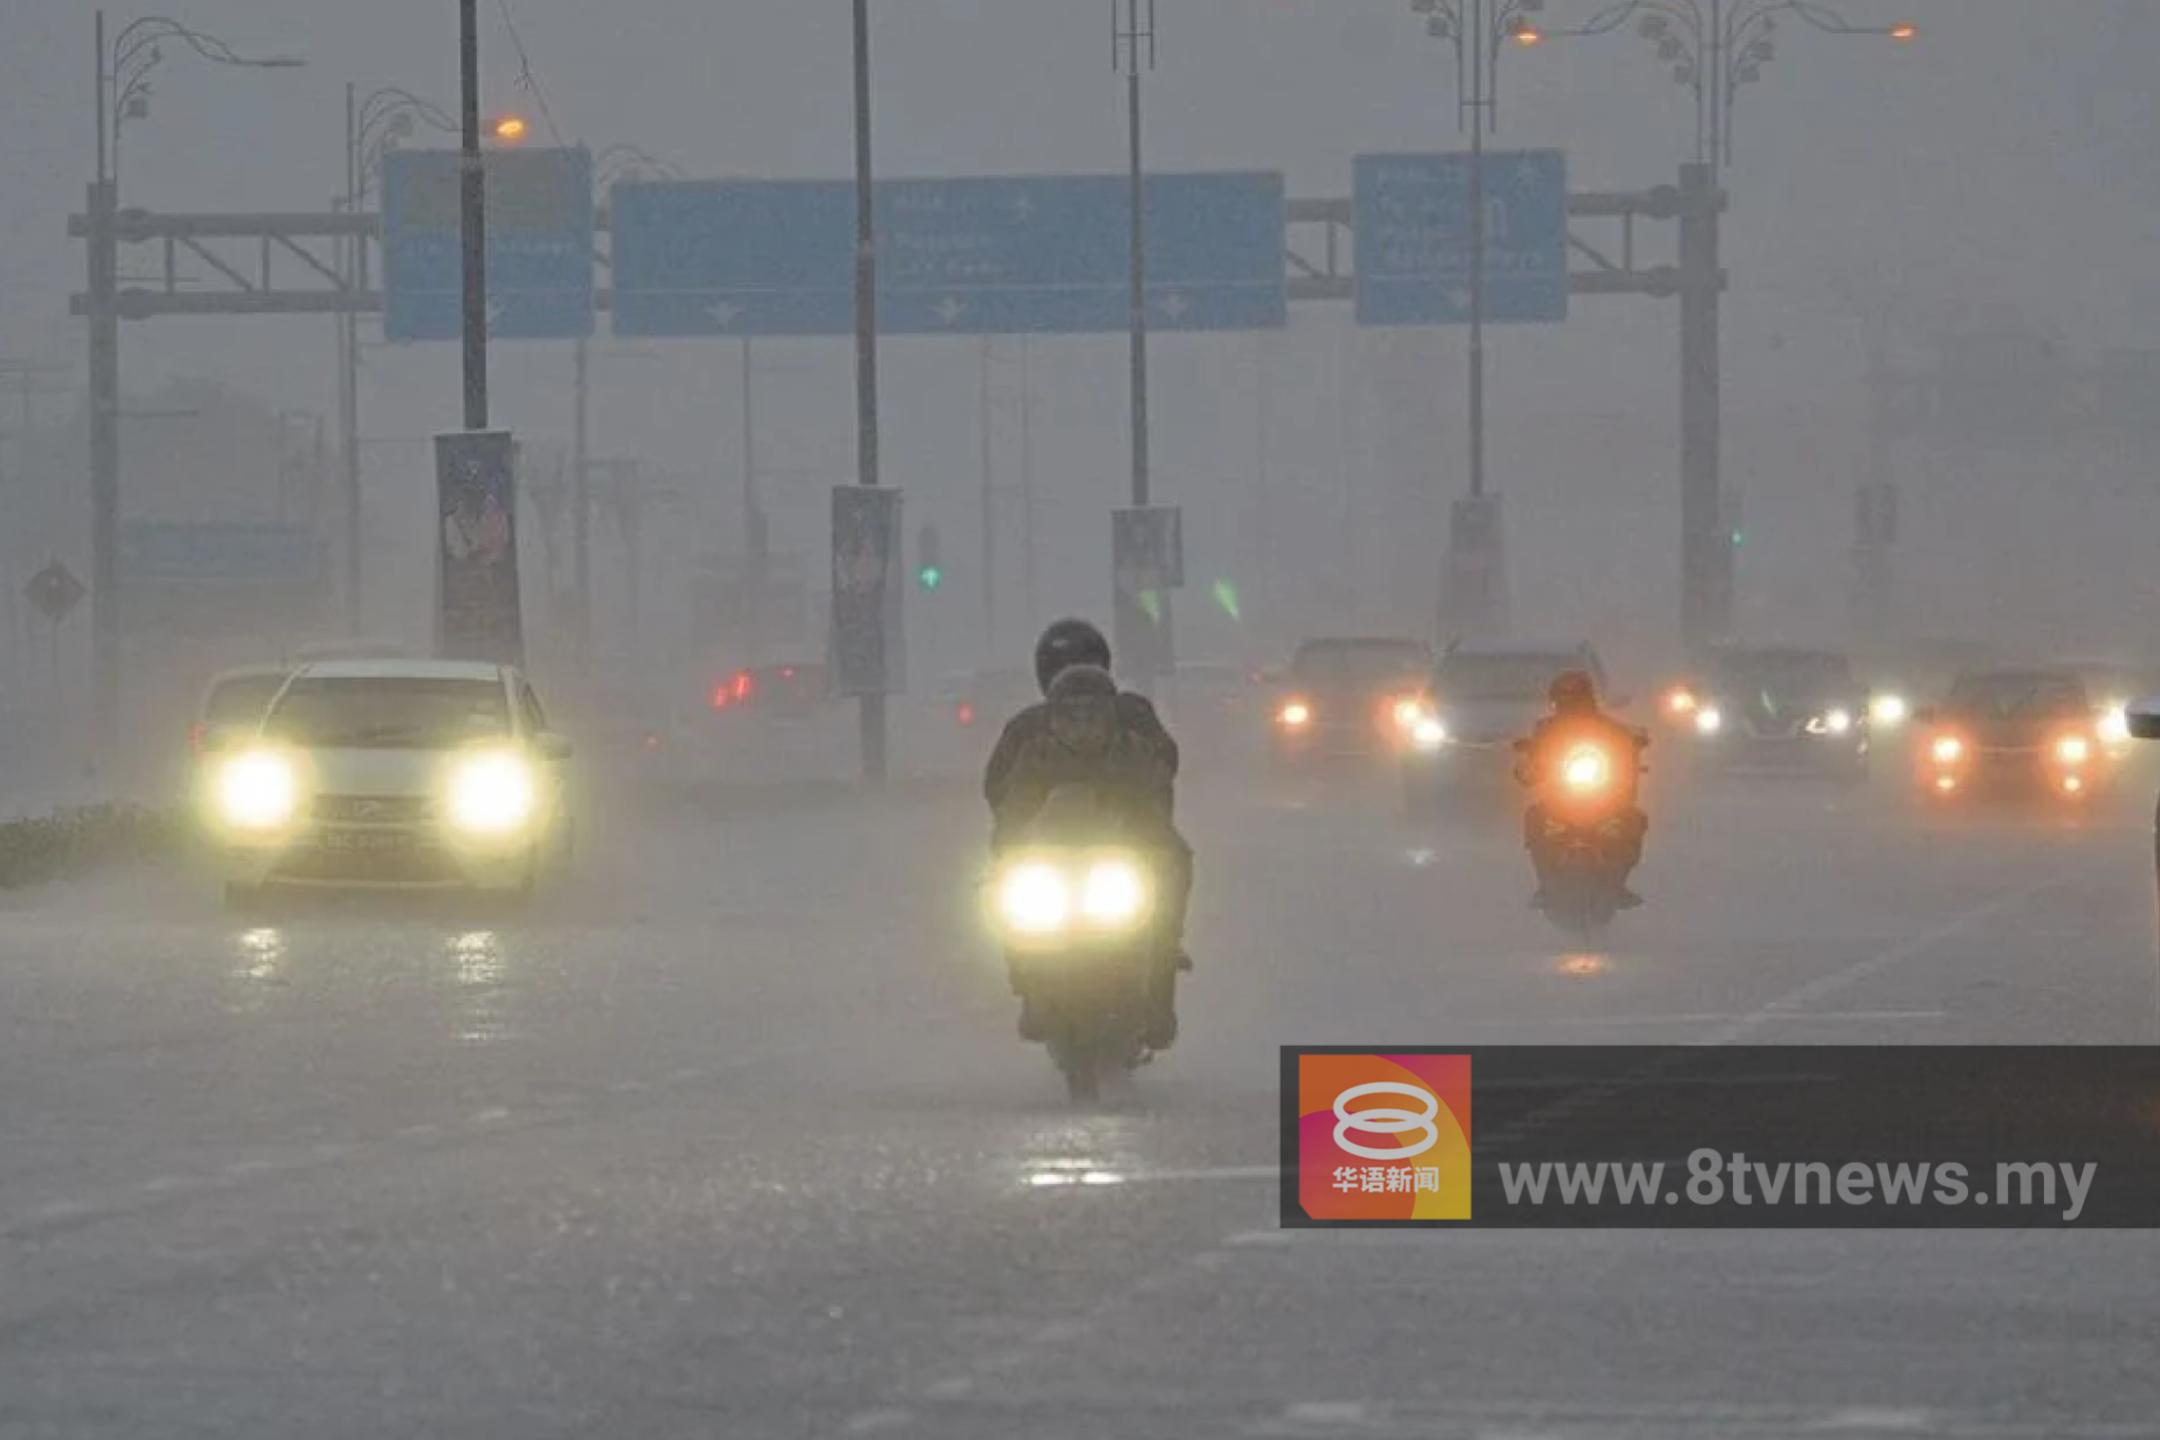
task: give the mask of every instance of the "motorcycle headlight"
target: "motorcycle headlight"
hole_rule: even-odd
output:
[[[291,822],[298,808],[299,790],[297,770],[289,757],[270,750],[248,750],[235,755],[218,770],[214,800],[219,818],[236,830],[262,832],[275,830]]]
[[[454,829],[476,835],[497,836],[513,833],[531,822],[537,803],[537,787],[532,767],[522,756],[506,751],[495,751],[463,758],[452,771],[449,780],[447,814]]]
[[[1871,697],[1869,709],[1871,722],[1881,728],[1893,728],[1904,723],[1910,716],[1910,703],[1901,695],[1894,693],[1884,693]]]
[[[1102,928],[1124,927],[1137,923],[1147,905],[1147,880],[1138,865],[1125,858],[1102,858],[1091,864],[1083,878],[1079,907],[1083,917],[1090,925]]]
[[[1697,733],[1703,736],[1714,736],[1722,731],[1724,723],[1722,712],[1715,706],[1706,704],[1697,709],[1694,714],[1694,726]]]
[[[1038,937],[1054,934],[1066,925],[1073,905],[1067,880],[1056,866],[1037,861],[1025,861],[1007,868],[997,886],[995,900],[996,913],[1003,926],[1018,935]]]
[[[1603,789],[1610,783],[1612,770],[1611,758],[1598,746],[1584,745],[1572,749],[1563,760],[1561,771],[1562,782],[1567,789],[1579,793],[1587,793]]]

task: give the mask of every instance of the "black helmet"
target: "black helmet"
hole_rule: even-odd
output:
[[[1035,649],[1035,670],[1039,685],[1046,695],[1052,683],[1061,672],[1074,665],[1086,665],[1107,671],[1111,663],[1111,654],[1108,642],[1097,627],[1081,618],[1066,618],[1053,623],[1042,634]]]
[[[1580,711],[1594,708],[1596,704],[1595,686],[1591,676],[1583,670],[1572,669],[1561,672],[1552,682],[1547,695],[1552,706],[1558,712]]]

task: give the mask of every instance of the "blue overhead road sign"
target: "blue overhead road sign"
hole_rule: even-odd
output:
[[[1128,182],[1118,175],[888,181],[877,186],[879,327],[895,335],[1118,331],[1129,324],[1130,255]],[[625,335],[839,335],[854,328],[854,192],[850,182],[624,182],[611,195],[614,330]],[[1271,329],[1286,324],[1283,181],[1275,172],[1157,175],[1146,180],[1149,320],[1154,329],[1175,330]]]
[[[1471,320],[1472,232],[1470,228],[1471,156],[1456,154],[1362,155],[1355,160],[1354,224],[1358,322],[1369,325],[1460,324]],[[1548,322],[1564,320],[1567,312],[1567,192],[1564,154],[1555,150],[1485,152],[1484,161],[1486,226],[1485,319],[1496,322]]]
[[[491,339],[575,338],[593,333],[594,216],[591,156],[584,148],[491,151],[485,154],[487,311]],[[393,341],[455,339],[462,330],[460,152],[452,150],[390,150],[383,160],[384,329]]]

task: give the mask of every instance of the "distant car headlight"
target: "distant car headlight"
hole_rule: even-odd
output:
[[[1311,722],[1312,712],[1310,705],[1302,700],[1291,700],[1283,705],[1278,713],[1278,720],[1285,728],[1294,729],[1302,728]]]
[[[1965,744],[1960,737],[1953,735],[1943,735],[1935,738],[1929,751],[1934,761],[1939,764],[1953,764],[1961,760],[1965,754]]]
[[[1698,696],[1686,686],[1676,686],[1668,691],[1664,698],[1664,708],[1669,715],[1678,718],[1683,718],[1697,712],[1701,702]]]
[[[1055,934],[1068,923],[1073,903],[1067,879],[1055,865],[1039,861],[1022,861],[1005,870],[995,891],[995,912],[1002,926],[1017,935],[1037,938]]]
[[[1079,907],[1082,917],[1092,926],[1100,928],[1130,927],[1139,920],[1147,907],[1148,887],[1141,867],[1128,858],[1114,857],[1098,859],[1091,864],[1082,880]]]
[[[454,829],[477,835],[498,836],[512,833],[530,824],[537,806],[537,786],[532,766],[522,756],[506,751],[491,751],[461,759],[450,773],[447,814]]]
[[[1896,728],[1910,718],[1910,704],[1902,695],[1895,693],[1882,693],[1871,697],[1869,708],[1871,723],[1882,728]]]
[[[1693,722],[1696,732],[1703,736],[1714,736],[1722,731],[1724,723],[1722,712],[1715,705],[1701,705],[1695,712]]]
[[[1423,702],[1415,697],[1402,697],[1394,702],[1391,712],[1394,723],[1400,730],[1411,731],[1428,712]]]
[[[273,831],[290,823],[298,810],[299,780],[291,758],[272,750],[247,750],[226,761],[217,772],[215,790],[216,811],[220,819],[236,830],[259,832]]]
[[[1432,752],[1441,749],[1448,742],[1449,734],[1445,723],[1436,716],[1428,714],[1419,719],[1411,730],[1411,742],[1419,751]]]
[[[2127,704],[2115,703],[2105,707],[2096,723],[2096,730],[2099,738],[2104,744],[2115,745],[2127,742],[2131,737],[2128,721]]]
[[[2091,743],[2085,736],[2072,734],[2060,737],[2054,747],[2055,758],[2062,764],[2073,766],[2085,764],[2091,757]]]

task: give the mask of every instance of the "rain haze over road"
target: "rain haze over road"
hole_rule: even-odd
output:
[[[879,345],[881,479],[902,493],[906,684],[889,697],[890,777],[861,782],[856,708],[830,655],[833,489],[858,479],[856,356],[845,335],[623,334],[614,236],[594,334],[490,345],[491,424],[514,434],[524,664],[546,713],[511,685],[496,738],[566,787],[538,804],[571,857],[531,895],[218,895],[233,874],[231,753],[379,778],[290,806],[291,833],[391,826],[395,724],[308,741],[258,695],[238,741],[200,701],[212,673],[340,643],[423,656],[434,643],[442,552],[488,554],[488,518],[439,503],[433,438],[461,425],[459,346],[387,337],[370,288],[355,330],[353,465],[341,452],[343,329],[332,313],[160,315],[119,321],[119,685],[98,687],[92,613],[37,575],[95,576],[84,291],[95,11],[82,0],[10,0],[0,18],[0,1158],[0,1436],[573,1435],[1190,1437],[2105,1436],[2160,1434],[2160,1253],[2140,1230],[1305,1230],[1278,1224],[1280,1046],[2150,1045],[2160,1032],[2149,755],[2108,727],[2160,678],[2156,573],[2160,2],[1624,0],[1157,0],[1143,152],[1148,172],[1278,175],[1289,207],[1286,320],[1174,333],[1183,295],[1148,339],[1152,501],[1182,512],[1175,671],[1142,682],[1184,748],[1176,822],[1197,856],[1178,1042],[1083,1105],[1016,1027],[1005,959],[985,929],[982,771],[1046,622],[1076,613],[1113,627],[1112,509],[1132,503],[1125,316],[1090,333],[886,334]],[[116,284],[175,304],[324,285],[352,258],[322,237],[346,207],[346,87],[410,118],[363,131],[360,212],[379,213],[382,152],[456,144],[458,6],[434,0],[188,0],[112,150],[122,213],[304,217],[300,238],[123,244]],[[524,121],[523,151],[585,146],[604,182],[847,180],[853,173],[849,4],[482,0],[480,110]],[[1576,213],[1566,320],[1484,327],[1484,477],[1504,516],[1504,606],[1474,614],[1448,547],[1470,477],[1467,325],[1361,325],[1350,270],[1357,157],[1468,150],[1449,24],[1483,19],[1494,39],[1491,149],[1565,152],[1566,188],[1635,218]],[[1608,704],[1651,733],[1640,907],[1580,944],[1537,913],[1503,736],[1474,737],[1444,661],[1342,703],[1292,651],[1327,635],[1595,650]],[[1113,176],[1121,241],[1128,112],[1108,3],[871,3],[879,180]],[[1683,444],[1679,227],[1664,206],[1699,144],[1686,37],[1730,25],[1731,157],[1717,156],[1720,467]],[[1952,679],[1992,670],[2083,687],[2027,741],[1987,728]],[[1811,646],[1847,659],[1850,699],[1735,685],[1730,650]],[[151,839],[114,859],[23,820],[112,803]],[[1431,720],[1450,784],[1421,806],[1395,704]],[[734,235],[715,254],[811,253],[832,236]],[[357,496],[358,603],[344,590],[348,472]],[[1968,797],[1972,776],[2021,765],[2036,784]],[[445,769],[440,826],[461,825],[463,770]],[[1486,233],[1502,254],[1519,238],[1505,197]],[[1683,556],[1683,488],[1706,523]]]

